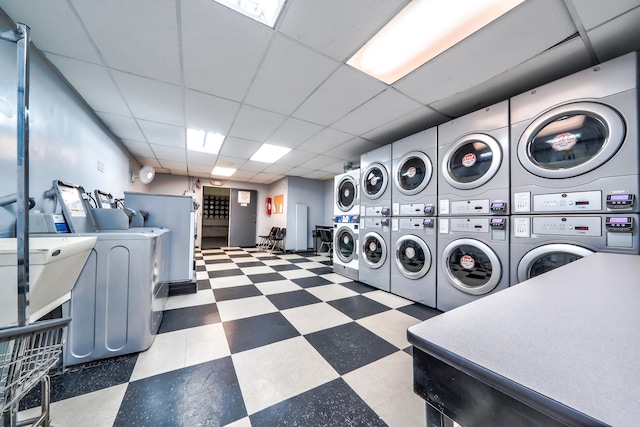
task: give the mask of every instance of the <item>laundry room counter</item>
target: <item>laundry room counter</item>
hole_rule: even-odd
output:
[[[640,392],[640,256],[598,253],[440,315],[409,328],[407,337],[414,347],[414,389],[427,403],[427,426],[441,426],[440,411],[463,426],[510,425],[526,426],[541,425],[637,426],[640,416],[640,406],[637,401]]]

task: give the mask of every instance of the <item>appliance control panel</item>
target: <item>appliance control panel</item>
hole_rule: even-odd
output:
[[[379,206],[361,206],[361,216],[391,216],[391,210],[389,207]]]
[[[451,232],[462,232],[483,233],[487,233],[490,231],[489,224],[489,218],[450,218],[450,222],[449,225]]]
[[[361,218],[357,215],[337,215],[339,216],[334,216],[333,219],[335,223],[359,223],[359,218]]]
[[[569,236],[585,236],[598,237],[602,236],[602,220],[600,216],[569,216],[571,217],[555,216],[551,217],[547,216],[534,216],[532,219],[532,235],[546,235]]]
[[[533,195],[533,212],[577,212],[602,211],[602,193],[599,191],[590,191],[588,192],[560,193],[537,195]]]
[[[632,210],[634,206],[635,199],[635,195],[631,194],[609,194],[606,198],[606,204],[607,210],[613,210],[611,211],[620,210]]]
[[[491,213],[496,214],[506,214],[507,212],[507,203],[503,201],[492,201],[491,204],[490,209]]]
[[[633,217],[619,216],[607,216],[605,224],[607,231],[618,232],[633,232]]]
[[[410,203],[406,204],[394,203],[393,206],[393,216],[431,216],[435,215],[435,208],[432,204],[416,203]]]
[[[489,199],[480,199],[478,200],[454,201],[450,202],[450,214],[453,215],[484,214],[490,214],[490,203]]]
[[[507,220],[504,218],[491,218],[490,225],[491,228],[495,230],[502,230],[506,229],[506,224]]]

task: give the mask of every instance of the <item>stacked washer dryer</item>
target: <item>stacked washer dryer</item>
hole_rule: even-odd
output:
[[[446,311],[503,289],[509,286],[509,210],[508,201],[510,197],[509,176],[509,117],[508,100],[494,105],[440,125],[438,129],[438,198],[439,210],[438,233],[438,257],[440,264],[437,273],[437,308]]]
[[[359,236],[359,212],[360,208],[359,191],[360,169],[355,169],[334,177],[334,223],[333,268],[335,272],[353,280],[359,280],[358,240]]]
[[[391,292],[416,302],[436,308],[436,242],[435,211],[437,192],[437,175],[435,169],[437,158],[437,128],[434,127],[392,143],[392,162],[393,180],[392,195],[391,266]]]
[[[639,192],[638,103],[638,53],[631,53],[621,57],[563,78],[512,98],[511,103],[511,138],[514,144],[511,163],[511,175],[513,214],[513,233],[511,237],[512,268],[511,279],[514,284],[568,263],[597,251],[638,254],[638,196]]]
[[[361,155],[360,167],[361,173],[360,221],[361,227],[360,245],[359,280],[366,284],[386,291],[390,291],[390,254],[389,250],[391,235],[390,221],[391,209],[391,187],[390,183],[391,153],[391,145],[386,145]]]

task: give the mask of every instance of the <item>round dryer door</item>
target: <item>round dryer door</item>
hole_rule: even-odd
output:
[[[502,152],[499,142],[487,134],[472,134],[464,137],[453,143],[449,149],[445,153],[442,164],[443,178],[452,186],[459,189],[472,189],[483,185],[493,178],[500,166],[502,161]]]
[[[335,232],[334,253],[342,262],[347,263],[355,259],[357,254],[357,245],[355,233],[350,227],[342,227]]]
[[[383,238],[377,232],[368,232],[361,240],[362,244],[361,249],[362,258],[370,268],[375,269],[380,268],[386,260],[387,256],[387,246]]]
[[[336,203],[339,209],[345,212],[349,211],[353,207],[357,200],[357,182],[353,178],[349,176],[345,176],[340,180],[336,190]]]
[[[427,186],[431,179],[433,167],[429,158],[424,152],[415,151],[407,154],[400,160],[395,172],[395,184],[397,189],[402,193],[406,195],[414,195],[419,193]]]
[[[535,119],[524,132],[518,144],[517,151],[518,158],[523,167],[533,174],[546,178],[568,178],[592,171],[610,159],[617,151],[623,143],[626,133],[624,121],[616,111],[602,104],[581,102],[568,104],[551,110]]]
[[[382,196],[388,184],[388,174],[386,169],[382,164],[374,163],[365,170],[362,175],[362,186],[364,195],[370,199],[376,199]]]
[[[579,246],[568,244],[548,244],[533,249],[523,256],[518,265],[517,272],[518,281],[521,282],[572,262],[582,258],[593,254],[595,252]]]
[[[498,284],[502,276],[502,268],[499,258],[489,246],[477,240],[462,238],[449,243],[444,249],[442,257],[443,270],[448,279],[449,283],[462,292],[472,295],[482,295],[491,292]]]
[[[420,237],[413,235],[400,236],[396,242],[395,249],[395,263],[400,273],[404,276],[410,279],[418,279],[426,275],[431,267],[432,259],[432,255],[427,244]]]

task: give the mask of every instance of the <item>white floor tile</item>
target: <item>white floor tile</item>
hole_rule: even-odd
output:
[[[353,320],[338,310],[323,302],[323,303],[314,304],[280,311],[287,320],[303,335],[322,330],[337,326],[351,322]]]
[[[413,392],[413,388],[410,386],[400,393],[373,409],[389,427],[404,427],[409,426],[422,427],[426,426],[425,402],[417,395]]]
[[[391,310],[385,312],[370,316],[357,320],[358,323],[399,348],[404,349],[410,345],[406,337],[406,332],[408,328],[420,322],[420,320],[396,310]]]
[[[369,298],[387,306],[394,309],[413,304],[413,302],[398,296],[382,290],[377,291],[369,292],[362,295]]]
[[[220,271],[233,269],[237,269],[238,267],[237,263],[231,262],[226,263],[207,264],[206,266],[206,270],[209,271]]]
[[[307,257],[307,259],[308,259],[315,262],[323,262],[330,261],[332,256],[322,255],[322,253],[320,253],[318,254],[320,255]]]
[[[295,291],[302,289],[303,288],[289,280],[281,280],[277,281],[266,282],[258,283],[254,284],[264,295],[268,295],[281,293]]]
[[[353,281],[352,279],[346,277],[336,273],[328,273],[330,274],[325,274],[320,276],[334,283],[345,283]]]
[[[307,291],[323,301],[330,301],[349,297],[354,296],[359,294],[353,291],[338,284],[331,284],[329,285],[320,286],[308,288]]]
[[[295,254],[278,254],[278,258],[279,257],[283,259],[299,259],[303,258],[302,256]]]
[[[286,265],[291,264],[289,261],[281,259],[276,259],[272,260],[266,260],[262,261],[265,265],[269,266],[278,265]]]
[[[258,261],[257,259],[252,256],[250,257],[241,257],[233,258],[234,263],[239,264],[239,266],[244,263],[254,262]]]
[[[221,254],[209,255],[206,254],[202,257],[206,260],[225,260],[229,259],[229,256],[225,254]]]
[[[193,294],[180,295],[170,296],[167,300],[165,310],[169,310],[194,306],[210,304],[215,303],[215,298],[213,292],[209,289],[201,290]]]
[[[208,280],[209,278],[207,271],[197,271],[195,275],[196,280]]]
[[[295,263],[300,267],[306,269],[311,269],[318,268],[327,267],[327,265],[319,263],[320,262],[306,262],[302,263]]]
[[[233,320],[269,313],[277,312],[279,310],[264,296],[255,296],[257,297],[252,297],[218,302],[217,305],[220,317],[223,322]]]
[[[191,366],[228,356],[231,354],[223,327],[221,323],[218,323],[192,328],[186,330],[186,347],[185,366]]]
[[[147,350],[138,354],[138,357],[130,380],[133,381],[159,374],[182,368],[186,366],[186,330],[175,331],[157,335],[151,347]]]
[[[212,289],[216,289],[253,284],[251,280],[247,276],[243,275],[238,275],[236,276],[232,276],[215,278],[209,279],[210,284]]]
[[[268,266],[262,266],[250,267],[242,268],[242,265],[240,265],[242,273],[247,275],[260,274],[273,273],[277,271]]]
[[[225,427],[252,427],[249,417],[246,417],[224,426]]]
[[[288,279],[296,279],[298,278],[313,277],[317,275],[313,273],[303,269],[297,269],[295,270],[291,270],[281,271],[279,272],[280,274]]]

